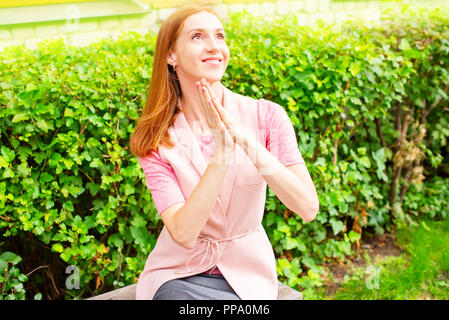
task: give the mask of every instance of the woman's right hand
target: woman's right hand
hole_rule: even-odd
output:
[[[215,152],[213,158],[210,160],[219,164],[230,164],[235,148],[235,142],[220,117],[214,106],[210,96],[206,87],[203,83],[197,81],[196,87],[200,96],[201,105],[204,113],[206,117],[209,127],[214,138],[215,148]]]

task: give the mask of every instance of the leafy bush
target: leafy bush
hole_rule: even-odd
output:
[[[404,220],[422,212],[403,202],[418,191],[413,184],[420,184],[426,176],[445,175],[447,126],[449,46],[448,15],[442,10],[415,12],[403,8],[403,19],[387,20],[381,27],[370,29],[354,23],[338,27],[321,24],[316,28],[298,26],[295,16],[276,18],[269,24],[247,14],[233,14],[225,24],[232,57],[222,84],[235,92],[252,97],[269,99],[285,107],[297,134],[299,147],[320,196],[320,211],[315,220],[307,224],[290,211],[268,190],[264,224],[276,254],[279,279],[306,292],[305,298],[314,286],[321,286],[322,263],[327,259],[342,259],[359,246],[363,230],[380,233],[393,227],[391,217]],[[83,298],[136,282],[139,275],[163,225],[144,182],[144,175],[136,159],[128,150],[128,141],[145,100],[151,73],[152,59],[156,36],[150,33],[144,36],[131,32],[122,35],[117,41],[106,39],[82,48],[70,47],[59,41],[45,41],[35,50],[12,46],[0,54],[0,229],[5,240],[0,249],[9,250],[25,239],[39,246],[47,258],[56,257],[51,279],[57,290],[46,298]],[[80,289],[63,288],[67,265],[78,266],[80,273]],[[31,274],[29,281],[40,284],[27,291],[28,299],[42,291],[38,286],[47,279]],[[34,270],[27,247],[16,253],[24,257],[22,270]],[[431,205],[427,198],[420,197],[419,206]],[[435,219],[443,214],[435,210]]]
[[[11,252],[6,251],[0,255],[0,284],[1,292],[0,299],[11,300],[20,299],[24,299],[25,293],[23,283],[28,280],[27,276],[21,273],[19,269],[15,266],[23,259],[21,257]]]

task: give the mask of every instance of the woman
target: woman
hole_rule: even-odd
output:
[[[146,176],[146,182],[164,225],[156,244],[149,256],[137,286],[136,299],[276,299],[278,290],[275,258],[270,242],[261,224],[264,211],[267,184],[286,206],[307,221],[313,220],[319,207],[316,191],[298,148],[293,128],[284,109],[275,103],[262,99],[257,100],[234,93],[220,83],[229,61],[230,54],[225,39],[225,32],[218,16],[209,8],[198,6],[188,6],[179,9],[164,21],[159,31],[155,51],[152,78],[146,106],[132,136],[130,144],[132,153],[136,155]]]

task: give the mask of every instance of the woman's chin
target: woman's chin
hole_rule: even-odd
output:
[[[220,73],[216,72],[204,72],[200,77],[201,80],[203,78],[210,83],[216,82],[221,80],[221,79],[223,75],[220,71]]]

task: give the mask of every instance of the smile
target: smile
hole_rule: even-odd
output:
[[[205,61],[202,61],[205,63],[211,65],[220,65],[221,63],[221,61],[217,60],[209,60]]]

